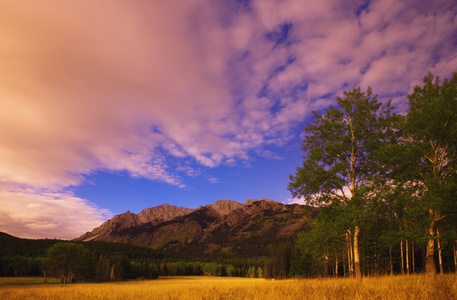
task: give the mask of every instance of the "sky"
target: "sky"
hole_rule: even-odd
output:
[[[243,203],[247,199],[269,198],[282,203],[297,202],[287,189],[289,177],[302,162],[301,144],[304,126],[310,121],[312,110],[324,111],[345,90],[371,87],[381,101],[392,100],[397,112],[405,112],[408,107],[407,96],[429,71],[447,79],[457,68],[457,3],[452,0],[381,0],[377,1],[297,0],[251,0],[133,1],[111,0],[86,1],[72,0],[14,1],[0,0],[0,231],[24,238],[48,238],[71,239],[91,230],[115,215],[129,211],[137,214],[144,208],[167,204],[193,208],[212,203],[219,199],[229,199]]]

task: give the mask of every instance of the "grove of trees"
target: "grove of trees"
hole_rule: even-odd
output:
[[[359,88],[344,93],[342,97],[337,98],[337,107],[331,106],[322,114],[314,112],[314,120],[306,126],[302,148],[305,152],[302,165],[290,179],[289,189],[295,197],[303,196],[309,205],[320,206],[322,210],[311,231],[300,234],[297,239],[295,265],[296,273],[314,273],[339,275],[344,274],[361,278],[363,274],[425,271],[429,274],[457,269],[456,245],[457,211],[457,72],[451,79],[440,82],[439,78],[429,74],[424,78],[423,86],[416,86],[409,97],[409,110],[404,114],[396,114],[390,102],[383,104],[372,93],[371,87],[364,91]]]

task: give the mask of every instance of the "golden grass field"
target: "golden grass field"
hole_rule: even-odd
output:
[[[273,280],[242,278],[212,277],[163,277],[155,280],[133,281],[110,283],[88,283],[64,285],[57,283],[57,279],[49,279],[44,284],[44,278],[0,278],[0,299],[97,299],[243,299],[282,299],[383,299],[457,299],[457,278],[454,274],[450,275],[437,276],[435,280],[428,279],[425,275],[381,277],[365,277],[361,283],[354,279],[345,278],[335,279],[328,278],[322,279],[293,279],[277,281]]]

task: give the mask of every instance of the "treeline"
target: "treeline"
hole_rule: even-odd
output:
[[[89,252],[85,259],[79,258],[74,269],[79,271],[72,277],[72,281],[116,281],[130,279],[142,278],[153,279],[159,276],[217,276],[240,277],[263,278],[286,278],[288,273],[287,269],[282,267],[285,265],[275,263],[274,259],[266,258],[247,260],[235,262],[170,261],[151,258],[128,258],[127,255],[114,255],[106,256],[100,255],[97,259],[93,252]],[[13,256],[5,256],[0,259],[0,276],[55,276],[59,277],[59,270],[55,270],[55,264],[52,264],[49,257],[27,257],[17,255]],[[65,279],[61,282],[67,283]]]
[[[163,252],[144,247],[140,247],[127,244],[104,242],[74,242],[44,239],[38,240],[21,239],[0,233],[0,243],[5,246],[0,249],[0,276],[58,276],[64,284],[79,281],[115,281],[139,278],[155,279],[159,276],[183,276],[183,275],[244,277],[261,278],[285,278],[288,274],[288,259],[278,254],[284,252],[282,246],[273,247],[275,255],[271,257],[210,257],[178,257],[174,254],[165,255]]]
[[[69,242],[64,240],[50,239],[27,239],[19,238],[0,232],[0,257],[10,257],[14,256],[33,257],[45,257],[49,248],[57,243],[64,242]],[[158,259],[163,258],[163,252],[156,250],[150,248],[121,243],[101,242],[90,241],[88,242],[74,242],[72,243],[82,244],[97,256],[104,255],[104,256],[108,255],[116,256],[123,255],[128,258],[135,259],[149,258]]]
[[[282,277],[277,276],[275,267],[271,260],[259,261],[251,264],[247,263],[229,264],[217,262],[191,262],[181,261],[165,262],[153,259],[136,260],[132,261],[124,257],[110,258],[88,259],[89,264],[84,264],[88,271],[82,271],[74,277],[74,281],[116,281],[130,279],[142,278],[153,279],[159,276],[217,276],[240,277],[263,278],[285,278],[283,273]],[[47,257],[24,257],[16,255],[12,257],[2,257],[0,261],[0,266],[1,276],[59,276],[58,272],[50,270],[52,267]],[[84,262],[78,262],[83,266]]]
[[[223,258],[219,257],[207,257],[205,261],[179,261],[173,260],[167,261],[163,259],[160,263],[160,276],[167,276],[193,275],[214,276],[244,277],[257,278],[267,278],[284,279],[290,276],[290,266],[292,250],[295,247],[293,241],[272,245],[271,255],[260,257],[227,257]]]
[[[359,88],[346,92],[336,99],[338,106],[331,106],[322,113],[314,112],[314,119],[305,128],[303,164],[290,179],[289,189],[295,197],[303,197],[309,204],[321,207],[322,211],[316,219],[312,230],[298,236],[292,270],[297,274],[312,275],[348,275],[360,278],[364,275],[424,272],[434,276],[437,272],[456,272],[457,265],[457,72],[452,77],[441,82],[439,78],[429,74],[424,78],[423,86],[416,86],[409,98],[409,110],[403,114],[396,114],[391,103],[380,103],[372,93],[371,87],[364,91]]]
[[[53,256],[57,256],[57,261],[62,261],[66,253],[70,254],[68,260],[76,265],[72,267],[77,269],[80,274],[74,274],[73,280],[78,281],[94,280],[99,281],[107,281],[133,279],[138,277],[149,278],[156,278],[159,274],[157,261],[160,261],[163,257],[159,251],[144,247],[118,243],[100,242],[73,242],[58,240],[42,239],[34,240],[17,238],[0,232],[0,235],[0,276],[60,276],[59,271],[55,267],[50,252],[56,245],[69,244],[70,248],[61,249]]]
[[[322,236],[315,231],[301,233],[295,243],[290,242],[277,246],[275,253],[272,257],[251,258],[238,259],[234,258],[211,261],[178,261],[171,258],[155,257],[135,257],[126,250],[130,245],[118,244],[124,253],[113,251],[111,255],[91,252],[90,258],[86,261],[88,267],[82,273],[75,276],[74,281],[117,281],[140,278],[153,279],[159,276],[218,276],[285,279],[284,278],[295,277],[352,276],[354,271],[350,269],[350,250],[351,246],[346,235],[338,237],[332,236],[322,240]],[[364,275],[410,274],[425,271],[425,243],[412,241],[395,243],[379,242],[374,241],[370,235],[362,235],[360,240],[361,258],[361,270]],[[58,272],[53,271],[48,257],[27,257],[15,255],[13,256],[3,256],[0,260],[0,276],[59,276]],[[455,272],[454,253],[454,244],[442,239],[441,257],[443,272]],[[435,259],[439,262],[439,256],[436,252]],[[107,243],[111,249],[117,247]],[[145,248],[145,253],[151,249]]]

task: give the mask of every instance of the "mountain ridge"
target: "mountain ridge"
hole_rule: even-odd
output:
[[[144,209],[137,214],[132,213],[128,211],[122,214],[117,215],[103,223],[99,226],[77,238],[75,240],[89,241],[93,240],[110,241],[109,236],[111,232],[121,229],[148,223],[157,224],[168,221],[178,216],[187,214],[193,211],[193,209],[166,204],[163,204],[158,206]]]
[[[166,204],[146,209],[137,214],[128,212],[116,216],[90,231],[75,239],[79,241],[100,241],[124,243],[164,250],[184,254],[188,256],[223,253],[237,255],[247,252],[257,255],[268,255],[266,252],[271,245],[295,238],[297,232],[309,229],[311,221],[317,213],[316,209],[296,204],[287,205],[268,199],[249,199],[243,204],[230,200],[217,200],[214,204],[210,204],[194,209],[184,208]]]

